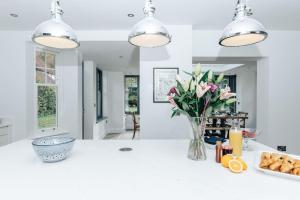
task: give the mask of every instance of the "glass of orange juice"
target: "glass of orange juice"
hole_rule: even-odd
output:
[[[232,127],[234,128],[230,129],[229,136],[229,141],[230,145],[233,149],[233,156],[239,157],[242,156],[243,142],[242,130],[236,127]]]

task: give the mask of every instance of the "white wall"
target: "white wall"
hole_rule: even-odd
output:
[[[96,100],[96,93],[95,95],[96,89],[96,66],[94,62],[92,61],[84,61],[84,139],[93,139],[93,129],[94,125],[96,122],[96,106],[95,108]]]
[[[107,90],[105,98],[106,98],[106,106],[105,114],[107,117],[107,132],[110,133],[120,133],[124,132],[125,128],[124,113],[124,73],[120,72],[104,71],[104,75],[107,82]]]
[[[288,151],[294,153],[300,153],[300,148],[299,143],[294,141],[300,141],[300,137],[298,125],[300,109],[299,103],[300,101],[300,91],[299,87],[300,83],[298,76],[300,73],[299,61],[300,43],[299,39],[300,35],[300,31],[270,31],[268,39],[262,43],[248,47],[232,48],[223,48],[218,45],[218,40],[222,31],[193,31],[193,57],[215,58],[218,57],[242,57],[263,58],[258,61],[257,72],[258,78],[257,115],[257,127],[264,131],[260,141],[273,147],[280,145],[287,145]]]
[[[236,85],[237,101],[238,99],[237,106],[237,111],[247,112],[248,114],[249,119],[246,120],[246,127],[255,128],[256,128],[256,116],[257,108],[256,104],[257,96],[257,76],[256,65],[252,65],[248,64],[231,70],[226,71],[225,74],[232,75],[236,75]]]
[[[26,70],[26,66],[25,53],[26,45],[25,40],[28,37],[21,32],[7,31],[0,31],[0,39],[1,43],[0,48],[0,58],[1,62],[0,71],[0,89],[1,93],[0,104],[0,114],[1,116],[10,118],[12,121],[12,137],[13,141],[21,139],[26,137]]]
[[[151,49],[141,48],[140,53],[140,103],[140,122],[141,126],[140,137],[143,139],[154,139],[189,138],[190,128],[187,120],[184,116],[171,119],[171,106],[166,103],[153,103],[153,68],[158,67],[177,67],[181,70],[192,71],[192,26],[167,26],[172,36],[172,43],[164,47]],[[180,73],[183,75],[182,71]]]
[[[73,51],[68,51],[60,52],[57,56],[57,67],[59,75],[59,91],[58,95],[59,107],[58,106],[59,117],[58,126],[60,130],[68,132],[76,138],[82,138],[82,78],[81,76],[82,72],[80,54],[75,50]]]

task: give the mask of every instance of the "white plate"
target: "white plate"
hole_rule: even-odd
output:
[[[296,159],[300,160],[300,156],[290,154],[286,154],[281,152],[275,152],[277,151],[272,152],[268,151],[258,151],[255,156],[254,163],[256,171],[257,170],[265,173],[270,175],[277,176],[285,178],[292,179],[300,181],[300,176],[298,176],[290,174],[274,171],[266,169],[261,168],[259,167],[261,156],[261,155],[263,152],[276,153],[280,154],[287,155],[295,159]]]

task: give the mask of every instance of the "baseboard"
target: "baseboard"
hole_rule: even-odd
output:
[[[106,133],[121,133],[125,132],[125,129],[123,128],[106,128]]]

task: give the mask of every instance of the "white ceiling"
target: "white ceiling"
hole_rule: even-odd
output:
[[[130,27],[143,17],[142,9],[144,5],[144,0],[61,0],[61,4],[64,9],[65,13],[64,19],[75,29],[80,30],[130,29]],[[195,29],[222,29],[231,21],[236,2],[236,0],[154,0],[157,10],[157,17],[166,24],[174,25],[189,24],[193,24]],[[39,23],[49,18],[49,9],[51,0],[0,0],[0,30],[32,30]],[[254,17],[263,23],[267,29],[280,30],[300,30],[300,0],[247,0],[254,11]],[[11,13],[19,14],[19,18],[13,18],[8,15]],[[133,18],[127,18],[127,13],[133,13],[137,16]]]
[[[205,71],[211,70],[217,73],[225,72],[230,70],[233,69],[243,66],[245,65],[243,64],[201,64],[202,70]]]
[[[79,50],[83,55],[84,60],[91,60],[95,62],[100,68],[104,70],[115,71],[121,71],[128,74],[135,73],[139,71],[139,48],[131,45],[127,42],[100,42],[91,41],[87,42],[81,42]]]

